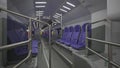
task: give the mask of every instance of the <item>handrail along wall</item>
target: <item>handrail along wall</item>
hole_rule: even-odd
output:
[[[29,32],[28,32],[28,40],[27,41],[18,42],[18,43],[10,44],[10,45],[2,46],[0,47],[0,51],[4,50],[4,49],[14,48],[19,46],[24,46],[22,44],[27,44],[28,43],[28,50],[29,50],[27,57],[23,59],[22,61],[20,61],[18,64],[15,65],[13,68],[16,68],[18,67],[31,57],[31,53],[32,53],[31,43],[32,43],[32,33],[31,32],[32,32],[32,25],[31,24],[32,23],[32,20],[39,22],[39,23],[44,23],[44,24],[47,24],[49,26],[49,30],[51,30],[51,28],[49,24],[43,21],[41,21],[34,18],[2,8],[0,8],[0,11],[4,11],[25,18],[29,20],[29,26],[28,27],[29,27]],[[51,43],[51,38],[49,38],[49,46],[51,46],[50,42]],[[50,60],[49,60],[50,61],[50,64],[51,64],[51,57],[50,57]],[[49,37],[51,36],[51,34],[49,34]],[[51,68],[51,65],[50,65],[50,68]],[[50,32],[50,31],[49,31]],[[51,50],[51,49],[50,49]],[[51,51],[50,51],[51,52]],[[51,53],[50,53],[51,54]],[[51,55],[50,55],[51,56]]]
[[[88,55],[88,51],[90,51],[98,56],[104,60],[108,62],[108,68],[112,68],[112,66],[115,66],[116,68],[120,68],[120,65],[116,63],[113,61],[112,60],[112,46],[120,47],[120,44],[116,43],[114,43],[110,42],[97,39],[91,38],[89,38],[87,34],[88,34],[87,31],[87,26],[86,29],[86,57]],[[108,58],[105,57],[98,53],[92,49],[88,47],[88,40],[93,41],[94,41],[106,44],[108,45]],[[104,19],[102,20],[101,20],[91,23],[92,24],[98,23],[99,22],[106,21],[110,23],[112,22],[108,19]]]

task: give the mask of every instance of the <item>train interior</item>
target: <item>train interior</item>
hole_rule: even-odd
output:
[[[120,68],[120,29],[120,0],[0,0],[0,68]]]

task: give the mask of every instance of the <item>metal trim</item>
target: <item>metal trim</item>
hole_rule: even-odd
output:
[[[120,47],[120,44],[116,43],[114,43],[110,42],[97,39],[91,38],[86,37],[86,39],[99,42],[112,45],[113,46]]]
[[[12,48],[20,46],[25,46],[22,44],[26,44],[30,42],[32,40],[30,39],[26,41],[24,41],[17,43],[12,44],[3,46],[0,47],[0,50]]]

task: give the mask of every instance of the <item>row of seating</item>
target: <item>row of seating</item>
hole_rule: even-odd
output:
[[[57,42],[59,42],[68,46],[70,46],[75,49],[81,49],[85,47],[86,34],[86,30],[87,30],[88,34],[88,37],[91,37],[91,24],[90,23],[86,23],[82,25],[82,28],[80,25],[76,25],[74,28],[73,26],[67,27],[64,28],[63,33],[61,39],[57,40]],[[87,28],[88,29],[86,29],[86,28]]]
[[[23,25],[17,22],[10,19],[6,20],[8,21],[7,26],[7,36],[9,40],[9,44],[11,44],[19,42],[24,41],[28,39],[28,34],[26,30],[28,29]],[[25,46],[21,46],[16,48],[14,48],[14,52],[17,56],[24,55],[28,53],[28,48],[26,44]],[[37,54],[38,52],[38,41],[36,40],[32,40],[32,52],[33,54]]]

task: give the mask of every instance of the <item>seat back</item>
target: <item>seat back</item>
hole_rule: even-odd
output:
[[[38,40],[32,40],[32,54],[36,55],[37,53],[38,55]]]
[[[81,32],[81,28],[80,25],[76,25],[74,28],[73,34],[72,35],[70,43],[71,42],[70,44],[72,48],[73,47],[74,48],[77,43],[78,39],[79,36]]]
[[[64,44],[69,45],[70,45],[71,38],[74,31],[74,30],[73,26],[70,26],[66,36],[66,40],[65,40]]]
[[[88,37],[91,37],[91,24],[90,23],[86,23],[84,24],[83,24],[81,33],[79,37],[78,44],[76,47],[76,49],[80,49],[85,47],[86,43],[85,45],[86,35],[86,29],[87,27]]]

